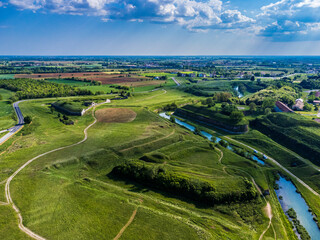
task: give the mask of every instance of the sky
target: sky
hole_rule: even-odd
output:
[[[228,1],[218,0],[0,0],[0,55],[320,55],[320,0],[232,0]]]

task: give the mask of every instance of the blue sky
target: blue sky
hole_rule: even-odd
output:
[[[265,1],[253,0],[232,0],[228,1],[216,0],[6,0],[0,0],[0,55],[320,55],[320,0],[269,0]]]

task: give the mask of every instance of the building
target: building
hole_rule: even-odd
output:
[[[292,108],[293,110],[302,111],[304,107],[304,103],[303,99],[297,99],[295,103],[296,104],[292,106]]]
[[[293,113],[294,111],[285,104],[279,101],[277,101],[276,104],[275,111],[280,112],[288,112]]]

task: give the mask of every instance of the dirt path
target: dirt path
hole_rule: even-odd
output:
[[[58,148],[39,155],[35,157],[28,161],[17,170],[7,179],[5,187],[5,194],[7,201],[6,205],[7,204],[11,205],[17,214],[19,219],[19,228],[25,233],[31,237],[38,240],[44,240],[46,239],[42,237],[33,232],[29,229],[23,225],[23,219],[20,211],[16,205],[14,203],[11,196],[10,189],[10,184],[16,175],[31,163],[36,160],[42,157],[51,153],[55,152],[68,148],[76,146],[86,141],[88,137],[87,131],[90,128],[97,122],[97,120],[94,115],[94,110],[93,108],[92,115],[94,119],[94,122],[89,125],[89,126],[85,128],[84,133],[85,136],[83,140],[82,140],[77,143],[67,146]]]
[[[261,190],[257,184],[256,183],[254,179],[250,174],[243,170],[237,169],[243,172],[249,176],[250,176],[251,180],[253,183],[255,187],[259,193],[263,198],[267,205],[266,206],[264,210],[269,219],[269,223],[267,227],[262,233],[259,238],[259,240],[262,240],[263,236],[269,229],[271,225],[273,229],[272,223],[272,219],[273,217],[272,213],[272,209],[271,205],[263,195]],[[222,150],[218,149],[220,151],[221,155],[219,161],[222,165],[223,152]],[[223,170],[227,173],[225,169],[229,166],[225,165],[224,164]],[[273,228],[275,238],[276,240],[276,234]]]
[[[132,147],[120,150],[120,152],[124,152],[132,149],[137,147],[141,147],[147,145],[148,145],[155,142],[160,141],[167,138],[171,136],[175,133],[175,131],[174,129],[171,133],[161,138],[153,140],[153,141],[145,143],[140,145],[132,146]]]
[[[266,215],[268,216],[270,220],[268,226],[262,233],[259,238],[259,240],[263,240],[262,239],[264,235],[269,229],[272,223],[272,210],[271,206],[269,202],[267,202],[267,206],[265,208]]]
[[[117,240],[121,237],[123,233],[132,222],[134,219],[136,215],[137,211],[137,210],[138,209],[134,210],[132,215],[129,220],[126,224],[119,232],[115,238],[112,240]]]

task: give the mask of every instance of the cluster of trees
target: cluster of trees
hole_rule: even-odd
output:
[[[117,89],[122,90],[129,91],[130,89],[131,88],[127,86],[115,85],[111,85],[108,87]]]
[[[315,78],[317,79],[310,79],[301,81],[301,83],[299,85],[304,88],[307,89],[320,89],[320,78]]]
[[[215,102],[213,99],[214,98],[209,98],[201,100],[201,104],[203,105],[207,105],[208,108],[213,107],[214,107],[216,103]]]
[[[320,100],[320,94],[317,92],[310,92],[308,96],[308,102],[312,103],[314,100]]]
[[[221,92],[214,94],[213,99],[217,102],[221,103],[222,102],[227,102],[233,97],[231,93],[229,92]]]
[[[255,199],[258,195],[253,183],[244,178],[243,180],[245,184],[245,189],[234,189],[227,193],[219,193],[212,184],[203,180],[194,178],[187,177],[176,172],[165,169],[163,166],[155,164],[149,165],[139,161],[131,161],[114,168],[112,173],[126,178],[131,179],[146,185],[166,191],[174,193],[192,200],[204,203],[210,205],[225,203],[247,201]]]
[[[288,215],[292,220],[293,224],[295,227],[300,236],[300,239],[303,240],[310,240],[311,238],[307,231],[306,230],[301,224],[299,220],[297,219],[297,215],[294,209],[292,208],[291,208],[286,212]]]
[[[30,99],[37,98],[54,97],[74,96],[83,95],[94,95],[92,91],[85,89],[81,89],[70,86],[69,85],[53,83],[41,80],[23,79],[16,79],[12,80],[0,80],[0,88],[4,88],[16,92],[16,94],[12,97],[12,101],[16,101],[22,99]]]
[[[186,92],[194,95],[197,96],[212,97],[212,94],[206,91],[200,87],[196,85],[195,86],[185,87],[183,90]]]
[[[163,111],[175,111],[178,107],[176,103],[170,103],[172,104],[168,104],[163,107]]]

